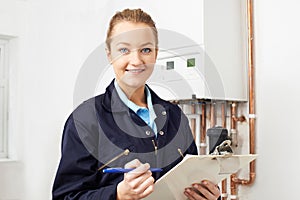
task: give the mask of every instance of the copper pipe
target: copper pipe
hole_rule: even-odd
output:
[[[234,120],[237,122],[245,122],[246,121],[246,117],[243,115],[239,116],[240,117],[235,116]]]
[[[206,104],[204,103],[203,102],[202,107],[201,124],[201,129],[200,146],[200,154],[202,155],[206,154],[206,146],[207,148],[206,141]]]
[[[238,145],[237,130],[236,126],[237,128],[237,122],[245,122],[246,120],[245,116],[243,115],[242,114],[239,118],[237,115],[237,108],[238,104],[235,102],[234,101],[231,105],[232,109],[231,107],[231,126],[230,133],[232,145],[233,147],[237,147]]]
[[[232,102],[231,107],[231,129],[235,129],[234,130],[236,129],[236,124],[237,120],[235,119],[237,119],[236,114],[237,116],[237,104],[236,102]]]
[[[222,125],[223,128],[226,128],[226,103],[222,103],[221,107],[221,111]],[[224,179],[222,182],[222,200],[226,200],[227,198],[227,179]]]
[[[221,111],[222,125],[223,128],[226,128],[226,102],[222,103],[221,107]]]
[[[196,139],[196,119],[192,118],[191,121],[191,128],[194,140]],[[191,106],[191,114],[195,114],[196,112],[196,108],[194,103],[192,103]]]
[[[236,129],[237,123],[237,103],[235,102],[234,101],[231,105],[231,125],[230,134],[232,142],[232,146],[235,147],[237,147],[238,146],[237,141],[237,127]]]
[[[253,19],[253,0],[247,0],[247,5],[248,13],[247,11],[248,29],[248,74],[249,96],[249,134],[250,146],[249,153],[251,154],[255,154],[255,84],[254,80],[255,76],[254,65],[254,42]],[[232,195],[236,195],[237,193],[237,185],[249,185],[253,183],[256,177],[255,166],[255,161],[252,161],[250,164],[249,180],[244,179],[240,179],[235,176],[237,175],[232,175],[231,178],[231,189]]]
[[[236,132],[236,113],[237,107],[235,102],[234,101],[231,105],[231,128],[230,126],[231,130],[231,133]],[[236,178],[236,174],[232,174],[230,178],[231,182],[230,180],[231,196],[236,196],[237,194],[237,185],[234,181]],[[234,139],[232,135],[232,140],[234,140]]]
[[[213,127],[216,125],[216,121],[215,110],[215,104],[213,101],[210,106],[210,124],[211,122],[210,126]]]

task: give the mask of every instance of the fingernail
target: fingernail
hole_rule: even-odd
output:
[[[206,185],[208,184],[207,181],[202,181],[203,184]]]

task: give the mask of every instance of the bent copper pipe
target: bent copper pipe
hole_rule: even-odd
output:
[[[231,110],[230,108],[231,113],[231,117],[230,120],[231,124],[230,129],[231,127],[231,133],[235,132],[236,134],[236,123],[237,123],[235,119],[236,119],[236,113],[237,107],[235,102],[234,101],[231,105]],[[231,196],[236,196],[237,194],[237,183],[235,182],[236,178],[236,174],[232,174],[230,178],[230,182]],[[233,140],[234,140],[233,136],[232,139]]]
[[[226,128],[226,103],[222,103],[221,107],[221,111],[222,127],[225,128]],[[227,179],[224,179],[222,182],[222,200],[226,200],[228,195],[227,192]]]
[[[236,130],[236,124],[235,117],[236,109],[236,105],[237,104],[233,103],[231,105],[231,124],[230,129],[231,127],[231,133],[233,133],[233,130]],[[232,174],[230,178],[230,185],[231,193],[230,191],[231,196],[236,196],[237,194],[237,185],[234,181],[236,178],[236,174]],[[234,140],[233,136],[232,139],[233,140]]]
[[[255,154],[255,90],[254,85],[255,87],[254,76],[254,47],[253,14],[253,0],[247,0],[247,5],[248,13],[247,11],[248,29],[248,73],[249,95],[249,132],[250,148],[249,150],[250,154]],[[256,177],[255,166],[256,166],[255,161],[251,161],[250,166],[249,179],[239,179],[235,174],[231,176],[231,194],[236,196],[237,192],[237,185],[251,185],[254,181]]]

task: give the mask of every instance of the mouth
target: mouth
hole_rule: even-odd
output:
[[[140,73],[146,70],[144,69],[126,69],[127,72],[134,73]]]

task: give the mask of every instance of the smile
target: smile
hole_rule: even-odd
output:
[[[127,72],[136,73],[140,73],[146,70],[144,69],[126,69]]]

